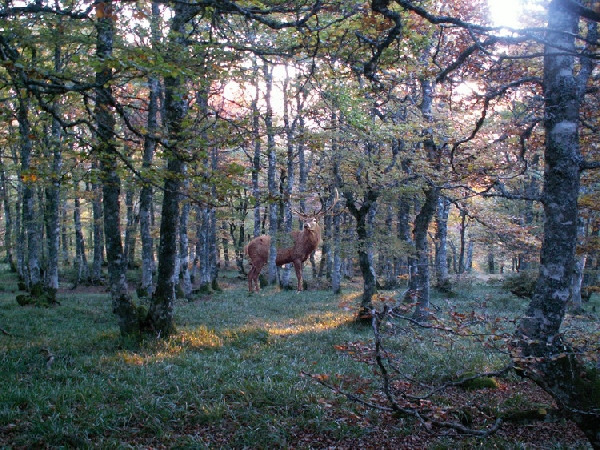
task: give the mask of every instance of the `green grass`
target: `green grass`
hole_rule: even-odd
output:
[[[108,296],[71,293],[60,296],[60,306],[49,308],[19,307],[12,294],[0,293],[0,325],[9,334],[0,336],[0,431],[0,443],[17,447],[120,447],[129,441],[133,445],[165,441],[197,446],[210,446],[210,433],[193,434],[192,430],[228,423],[231,429],[226,442],[233,447],[267,448],[274,444],[284,446],[290,442],[294,429],[312,429],[316,432],[328,424],[321,420],[323,406],[316,400],[333,395],[301,375],[302,370],[320,373],[364,373],[365,367],[350,364],[332,346],[337,342],[359,338],[368,339],[369,330],[353,325],[351,312],[338,309],[336,297],[324,292],[312,292],[308,295],[267,290],[261,295],[249,295],[241,288],[213,295],[209,300],[192,302],[182,301],[177,304],[178,334],[166,341],[149,339],[142,344],[120,339]],[[47,365],[47,355],[53,356],[53,364]]]
[[[373,431],[364,422],[377,423],[381,415],[324,388],[301,372],[324,374],[351,391],[358,387],[350,380],[370,380],[360,387],[368,397],[380,389],[371,366],[353,361],[353,355],[335,348],[349,342],[372,342],[371,328],[354,323],[354,309],[343,306],[357,305],[356,292],[337,297],[325,291],[283,292],[270,288],[249,296],[243,282],[193,302],[177,301],[176,309],[177,334],[168,340],[124,341],[119,335],[116,320],[112,313],[108,294],[86,294],[71,291],[59,296],[60,305],[50,308],[20,307],[15,300],[16,282],[4,272],[0,276],[0,327],[9,334],[0,334],[0,448],[144,448],[165,446],[169,448],[296,448],[298,436],[325,436],[340,440],[367,437]],[[408,328],[389,345],[400,354],[407,372],[430,380],[501,365],[503,359],[493,352],[476,349],[471,342],[441,340],[437,335]],[[434,303],[444,310],[450,306],[468,310],[492,303],[490,286],[470,287],[454,299],[435,298]],[[524,303],[505,295],[499,314],[515,314]],[[414,430],[402,420],[388,432],[401,436]],[[355,421],[336,419],[340,416],[361,417]]]

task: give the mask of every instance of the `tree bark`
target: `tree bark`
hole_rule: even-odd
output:
[[[104,260],[104,252],[105,248],[104,241],[104,216],[102,200],[102,191],[101,187],[98,183],[94,182],[91,185],[92,198],[93,236],[93,259],[90,280],[93,285],[98,285],[102,284],[102,267]],[[98,164],[94,161],[93,165],[96,169]]]
[[[252,173],[252,192],[254,200],[254,218],[253,237],[258,237],[261,233],[261,204],[259,180],[259,176],[261,169],[261,150],[260,113],[258,107],[258,102],[260,98],[259,75],[259,68],[255,60],[253,62],[253,78],[255,85],[255,94],[251,104],[252,118],[253,155],[252,164],[253,168]]]
[[[23,227],[26,238],[26,254],[27,254],[25,279],[27,288],[30,291],[41,286],[40,248],[39,244],[40,238],[36,221],[35,206],[35,190],[36,176],[35,171],[32,171],[31,162],[33,147],[31,139],[31,127],[29,117],[29,100],[28,95],[25,97],[20,93],[18,100],[17,118],[19,123],[20,141],[21,177],[23,197],[22,202]]]
[[[447,239],[448,229],[448,219],[450,207],[450,201],[445,197],[439,196],[436,214],[437,229],[436,234],[436,242],[437,240],[435,260],[436,262],[437,286],[440,287],[447,286],[449,279],[448,256],[448,243]]]
[[[181,285],[181,290],[185,299],[191,299],[192,289],[191,277],[189,267],[189,252],[188,225],[191,206],[189,201],[185,201],[182,206],[179,227],[179,278]],[[187,179],[184,183],[188,184]]]
[[[120,200],[121,182],[118,170],[117,149],[115,145],[115,122],[112,104],[111,80],[113,76],[109,61],[112,56],[114,25],[114,17],[112,0],[97,4],[97,8],[103,8],[103,15],[98,14],[96,25],[97,32],[96,47],[97,57],[100,63],[100,67],[96,73],[96,103],[94,112],[96,121],[98,144],[98,153],[100,160],[104,215],[104,228],[109,278],[109,286],[112,300],[113,312],[117,315],[121,334],[125,336],[137,333],[140,329],[136,310],[128,291],[125,260],[121,238],[120,221]]]
[[[467,217],[467,213],[465,209],[461,209],[460,214],[460,227],[459,231],[460,239],[460,249],[458,259],[458,274],[464,274],[466,267],[465,268],[466,253],[466,241]]]
[[[138,295],[142,297],[151,298],[153,289],[153,276],[155,268],[154,247],[154,240],[152,236],[152,212],[153,188],[151,182],[144,182],[140,194],[140,237],[142,248],[141,278]],[[142,166],[142,170],[147,173],[152,168],[153,160],[157,145],[156,137],[158,130],[158,121],[160,86],[159,78],[154,75],[149,75],[148,80],[147,134],[144,138],[144,148]],[[160,40],[159,28],[160,16],[160,10],[158,2],[152,2],[152,9],[151,28],[152,44],[153,48]]]
[[[46,289],[55,294],[59,287],[59,262],[60,240],[60,196],[62,160],[61,143],[61,132],[59,124],[57,120],[53,118],[51,131],[52,165],[51,170],[50,183],[45,189],[46,202],[45,213],[48,259],[46,274]]]
[[[73,218],[75,233],[75,263],[77,271],[77,278],[76,285],[82,282],[87,283],[89,282],[89,268],[85,248],[85,240],[83,234],[81,220],[81,208],[79,195],[79,191],[76,187],[75,192]]]
[[[16,271],[15,261],[13,255],[13,217],[11,208],[7,182],[6,181],[6,171],[3,159],[0,159],[0,185],[3,207],[5,228],[4,241],[4,245],[6,253],[5,262],[8,263],[11,271]]]
[[[578,53],[575,40],[578,32],[579,18],[561,1],[553,0],[548,7],[548,27],[544,57],[545,117],[544,125],[546,133],[543,202],[545,216],[539,275],[531,302],[516,332],[517,344],[513,355],[516,363],[524,373],[553,395],[557,402],[586,435],[594,448],[600,448],[600,417],[598,399],[593,394],[597,376],[587,377],[588,371],[583,363],[562,337],[560,330],[566,311],[570,295],[577,237],[577,203],[579,190],[581,158],[579,146],[579,112],[585,84],[581,77],[591,74],[583,59],[577,80],[574,55]]]
[[[164,78],[165,94],[165,124],[167,128],[169,146],[166,150],[167,156],[167,165],[164,183],[164,190],[160,228],[160,238],[158,256],[158,267],[156,291],[153,296],[148,315],[149,322],[155,333],[165,338],[175,333],[174,313],[175,289],[175,276],[177,264],[177,240],[180,215],[179,210],[182,183],[181,178],[184,172],[184,150],[180,147],[184,145],[182,133],[183,129],[183,122],[188,112],[188,103],[184,94],[185,86],[183,75],[174,74]],[[177,3],[174,8],[169,37],[169,55],[175,62],[187,45],[184,38],[185,24],[193,17],[192,8],[189,4]]]
[[[429,226],[435,213],[439,195],[439,188],[432,186],[425,189],[425,200],[420,210],[415,219],[414,230],[415,256],[411,279],[409,285],[409,293],[416,301],[416,307],[413,316],[416,320],[425,321],[429,319],[430,283],[429,256],[428,233]]]
[[[295,148],[294,144],[295,136],[296,120],[291,120],[289,107],[290,101],[290,77],[286,67],[286,75],[283,85],[283,113],[284,129],[286,137],[287,161],[287,167],[285,181],[283,188],[281,203],[282,203],[283,225],[283,230],[285,235],[289,235],[293,228],[293,220],[291,198],[295,181]],[[291,289],[290,282],[291,264],[286,264],[281,270],[281,280],[280,284],[283,289]],[[295,113],[300,114],[300,110]]]
[[[337,295],[341,293],[341,268],[342,264],[341,245],[341,218],[338,210],[334,209],[333,219],[332,217],[333,225],[333,254],[332,283],[332,292]],[[337,204],[335,208],[338,208]]]
[[[136,235],[137,215],[135,210],[134,197],[134,188],[131,183],[127,187],[125,195],[126,215],[126,225],[124,243],[124,257],[125,259],[124,263],[126,267],[131,269],[135,267],[135,253]]]
[[[269,233],[271,240],[268,263],[268,273],[267,280],[269,285],[274,285],[277,280],[276,251],[277,239],[279,210],[278,205],[278,186],[276,174],[277,159],[275,141],[275,132],[273,124],[272,92],[273,86],[272,68],[267,61],[263,61],[263,75],[265,80],[266,90],[264,98],[266,106],[266,110],[264,118],[267,140],[268,169],[267,178],[268,188],[270,201],[268,206],[269,216]]]
[[[368,222],[369,213],[375,207],[379,192],[370,189],[365,192],[361,207],[359,207],[352,191],[346,191],[344,196],[346,199],[346,205],[349,211],[356,220],[356,230],[358,238],[357,248],[359,263],[363,279],[363,292],[359,312],[359,319],[367,319],[371,317],[371,312],[373,308],[372,298],[376,291],[376,275],[369,247],[368,239],[369,235]]]

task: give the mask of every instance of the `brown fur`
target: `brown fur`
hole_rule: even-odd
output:
[[[318,224],[318,218],[323,216],[334,208],[339,199],[339,195],[337,189],[335,191],[335,198],[327,210],[322,209],[310,215],[301,213],[292,209],[304,222],[304,227],[302,231],[295,230],[290,233],[293,243],[293,246],[281,249],[277,249],[276,262],[277,267],[289,263],[293,263],[298,281],[297,290],[299,291],[303,290],[303,264],[316,249],[321,240],[321,230]],[[252,267],[248,275],[248,285],[250,293],[254,290],[259,291],[260,287],[258,280],[261,270],[268,261],[271,238],[267,235],[262,235],[252,239],[245,248],[245,252],[248,256]]]
[[[321,231],[316,218],[310,218],[305,222],[303,231],[295,230],[290,233],[294,243],[292,247],[277,250],[276,265],[281,266],[289,263],[293,263],[298,281],[297,290],[299,291],[303,290],[303,264],[315,250],[321,241]],[[258,279],[260,272],[268,260],[270,243],[270,237],[266,235],[261,235],[254,239],[246,246],[245,251],[252,267],[248,274],[248,287],[250,292],[256,291],[260,290]]]
[[[252,266],[248,274],[248,287],[250,292],[253,292],[253,290],[260,291],[260,284],[258,278],[263,267],[268,262],[269,251],[271,238],[267,235],[262,235],[255,238],[248,243],[244,249],[245,254],[247,255],[251,266]]]

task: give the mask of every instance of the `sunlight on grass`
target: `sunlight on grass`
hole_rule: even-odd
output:
[[[139,366],[164,361],[179,356],[188,352],[199,351],[219,348],[223,346],[223,339],[217,335],[214,330],[209,330],[206,326],[201,326],[191,330],[181,331],[172,337],[167,341],[157,341],[145,348],[140,352],[136,352],[127,350],[119,351],[114,355],[103,359],[104,361],[119,362],[134,366]]]
[[[312,314],[300,319],[293,319],[283,322],[266,323],[265,326],[271,335],[284,336],[295,335],[305,333],[316,333],[330,331],[343,325],[347,325],[352,321],[347,318],[331,313],[325,314]]]

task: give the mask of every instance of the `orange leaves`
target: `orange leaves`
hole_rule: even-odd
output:
[[[38,175],[35,172],[31,171],[27,171],[29,172],[25,172],[21,173],[20,177],[21,181],[25,184],[29,184],[36,183],[39,179]]]
[[[117,17],[111,2],[99,2],[96,6],[96,18],[99,20],[103,19],[107,19],[112,20],[116,22]]]

